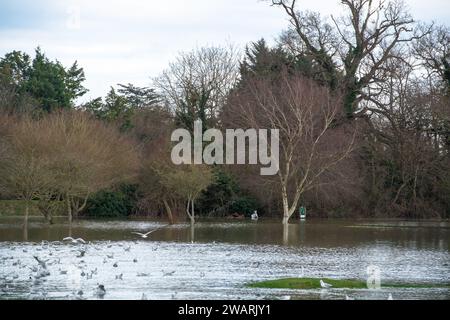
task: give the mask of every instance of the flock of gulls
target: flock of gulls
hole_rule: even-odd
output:
[[[84,259],[90,244],[81,238],[66,237],[61,241],[52,242],[42,241],[42,247],[37,249],[37,251],[47,252],[47,259],[45,260],[36,254],[32,256],[37,265],[31,267],[24,264],[19,259],[12,263],[12,266],[22,269],[29,268],[31,272],[29,278],[33,287],[41,285],[51,274],[49,267],[61,265],[58,269],[59,274],[63,276],[68,275],[69,271],[62,269],[61,258],[52,259],[54,251],[58,251],[57,246],[63,244],[67,244],[75,246],[73,252],[76,253],[76,258],[80,260],[78,268],[81,272],[80,277],[91,280],[98,275],[98,269],[91,270],[87,271]],[[5,283],[0,288],[0,295],[3,293],[8,293],[10,283],[20,278],[18,274],[0,277],[0,284]],[[104,284],[98,283],[93,289],[93,298],[104,299],[107,295],[107,289]],[[87,299],[85,293],[81,289],[64,298],[82,300]],[[142,239],[148,239],[149,235],[168,226],[164,226],[145,233],[133,232],[132,234],[139,236]],[[103,264],[114,261],[114,254],[107,254],[103,260]],[[163,277],[170,277],[175,275],[176,271],[171,271],[161,270]],[[332,288],[332,285],[321,280],[320,281],[321,288],[327,290]],[[14,257],[4,257],[0,259],[0,264],[4,263],[8,260],[14,260]],[[37,299],[47,299],[47,292],[41,292]],[[126,246],[120,245],[126,253],[131,251],[131,246]],[[114,276],[116,280],[123,280],[123,272]],[[148,277],[150,274],[138,273],[136,277]],[[112,266],[115,270],[119,268],[119,262],[114,262]],[[142,300],[148,300],[147,296],[144,292],[141,297]],[[356,300],[346,295],[344,300]],[[206,273],[200,272],[200,278],[204,278]],[[32,298],[35,293],[30,291],[29,298]],[[387,300],[393,300],[393,296],[390,294]],[[23,249],[23,253],[28,253],[28,249]],[[176,299],[176,293],[172,295],[172,299]],[[132,263],[138,263],[137,257]],[[109,244],[107,248],[111,248],[113,244]],[[305,272],[302,267],[302,274]],[[157,247],[152,250],[156,251]],[[289,295],[285,297],[291,298]]]
[[[89,249],[95,246],[81,238],[66,237],[61,241],[57,241],[53,242],[43,241],[40,246],[36,248],[37,253],[32,255],[36,265],[29,266],[19,259],[13,256],[0,258],[0,265],[5,263],[9,260],[13,260],[12,266],[19,270],[24,270],[29,269],[29,275],[30,291],[27,298],[48,299],[48,293],[41,290],[33,291],[33,288],[37,288],[45,282],[54,273],[58,273],[62,276],[68,276],[70,272],[61,262],[61,258],[55,258],[56,252],[60,250],[59,246],[66,244],[74,246],[72,251],[78,260],[77,271],[81,277],[87,280],[93,280],[99,273],[98,268],[91,270],[86,270],[86,263],[83,259]],[[10,286],[14,281],[19,279],[20,271],[19,274],[0,276],[0,295],[9,293]],[[107,294],[107,289],[105,284],[97,283],[96,287],[92,288],[93,293],[92,298],[104,299]],[[82,300],[87,299],[87,295],[81,289],[64,298],[71,299]],[[119,268],[119,262],[114,262],[114,254],[107,254],[103,260],[103,265],[111,262],[114,269]],[[133,232],[133,234],[138,235],[143,239],[147,239],[150,234],[167,227],[163,226],[146,233]],[[173,276],[176,271],[169,271],[161,270],[161,276],[166,277]],[[126,252],[131,252],[131,246],[125,246],[118,244]],[[123,273],[115,275],[115,280],[123,280]],[[136,277],[148,277],[149,274],[138,273]],[[141,300],[147,300],[147,295],[142,293]],[[29,254],[28,249],[24,248],[22,253]],[[133,263],[138,263],[138,258],[133,258]],[[112,249],[113,245],[110,243],[107,247]],[[46,256],[46,260],[38,255]],[[158,250],[155,247],[153,251]],[[171,298],[175,298],[174,294]],[[11,250],[16,250],[16,247]]]

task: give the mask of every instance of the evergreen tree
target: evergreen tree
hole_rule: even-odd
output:
[[[146,87],[137,87],[130,83],[126,85],[119,84],[120,89],[118,91],[127,101],[133,108],[137,109],[154,106],[155,104],[159,103],[159,97],[156,93],[154,89]]]
[[[35,52],[35,57],[33,60],[26,54],[19,51],[14,51],[5,55],[0,61],[0,85],[4,90],[5,86],[13,86],[19,100],[21,97],[30,96],[35,100],[38,107],[47,112],[49,112],[59,109],[68,109],[74,107],[75,100],[83,95],[88,91],[81,85],[85,80],[84,70],[78,66],[76,61],[68,70],[58,61],[50,61],[38,47]]]
[[[300,73],[310,78],[314,78],[316,80],[320,80],[315,77],[314,67],[312,61],[305,56],[299,55],[295,56],[290,54],[280,46],[277,46],[273,48],[269,47],[267,43],[264,39],[259,39],[261,40],[252,43],[246,47],[244,60],[241,64],[240,68],[241,78],[241,85],[247,81],[250,77],[271,77],[275,81],[282,72],[296,73]]]
[[[12,51],[14,52],[7,53],[4,57],[0,59],[0,75],[3,84],[7,84],[12,85],[19,86],[27,80],[29,76],[31,67],[31,61],[30,56],[22,52],[18,51]]]
[[[159,101],[158,97],[155,93],[153,89],[146,87],[137,87],[131,84],[125,85],[120,84],[117,86],[121,87],[116,91],[112,86],[104,100],[100,97],[92,100],[82,106],[83,109],[88,111],[94,115],[97,118],[105,121],[118,123],[122,131],[126,131],[132,128],[132,118],[137,110],[155,106]]]

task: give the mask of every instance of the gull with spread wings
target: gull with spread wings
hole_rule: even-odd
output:
[[[159,228],[152,230],[144,234],[142,233],[137,232],[133,232],[131,233],[139,236],[144,239],[147,239],[149,235],[155,232],[164,228],[168,227],[170,225],[167,225],[163,226]]]

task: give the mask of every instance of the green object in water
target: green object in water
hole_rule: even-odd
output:
[[[300,218],[302,219],[306,219],[306,208],[303,206],[302,206],[299,211],[300,213]]]
[[[259,282],[248,284],[249,287],[254,288],[281,289],[321,289],[320,279],[326,283],[331,284],[332,288],[337,289],[367,289],[367,283],[361,280],[347,279],[336,280],[336,279],[303,278],[302,278],[293,278],[289,279],[282,279]],[[414,288],[418,289],[441,288],[441,289],[450,288],[450,283],[444,283],[440,284],[432,283],[427,284],[405,283],[385,283],[381,285],[384,288]]]

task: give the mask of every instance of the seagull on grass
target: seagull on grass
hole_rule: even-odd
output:
[[[320,281],[321,288],[327,289],[332,287],[332,285],[324,282],[325,281],[321,280]]]
[[[157,231],[167,227],[169,225],[164,225],[166,226],[163,226],[159,228],[152,230],[144,234],[142,233],[137,232],[133,232],[131,233],[139,236],[144,239],[147,239],[149,235]]]

